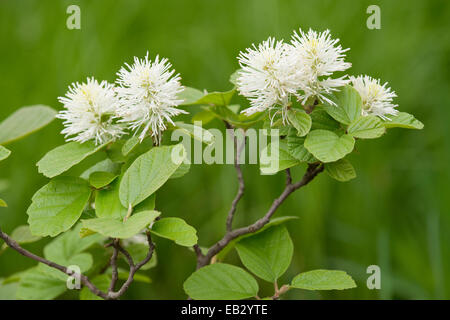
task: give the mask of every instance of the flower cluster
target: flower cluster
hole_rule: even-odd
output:
[[[375,80],[367,76],[351,77],[344,75],[337,77],[333,77],[333,72],[343,72],[351,67],[351,63],[345,61],[345,52],[350,49],[343,49],[339,43],[339,39],[332,39],[329,30],[320,33],[312,30],[305,33],[301,29],[299,33],[294,32],[290,44],[270,38],[260,44],[240,53],[238,59],[241,69],[237,81],[237,88],[240,94],[248,98],[251,106],[243,111],[247,115],[268,110],[273,110],[277,113],[281,112],[283,120],[285,120],[285,112],[294,98],[306,106],[318,102],[335,104],[328,96],[346,84],[352,84],[362,97],[364,104],[363,115],[373,114],[387,120],[389,115],[397,115],[396,105],[392,104],[392,99],[397,95],[385,84],[381,86],[379,80]]]
[[[115,86],[105,81],[99,82],[93,78],[88,78],[86,83],[75,83],[71,85],[65,96],[58,99],[66,108],[56,116],[65,120],[62,133],[69,137],[68,141],[77,141],[82,143],[92,139],[97,145],[120,138],[128,128],[140,137],[141,142],[147,135],[151,135],[155,143],[159,144],[167,122],[173,124],[171,117],[186,112],[176,108],[182,101],[176,97],[184,90],[180,82],[181,78],[171,67],[172,67],[166,58],[161,59],[157,55],[154,61],[150,60],[147,54],[143,60],[135,57],[133,65],[125,64],[117,74],[118,78]]]

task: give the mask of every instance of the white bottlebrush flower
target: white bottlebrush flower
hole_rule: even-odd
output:
[[[338,43],[340,39],[332,39],[329,30],[319,33],[310,29],[307,34],[300,29],[300,34],[294,32],[292,39],[290,48],[292,59],[296,60],[296,71],[302,73],[303,82],[300,89],[304,92],[298,96],[304,104],[310,97],[317,97],[321,102],[326,101],[333,104],[331,100],[326,97],[326,95],[338,90],[337,88],[342,86],[348,83],[344,76],[334,79],[330,77],[335,71],[344,71],[351,67],[351,63],[344,62],[345,52],[350,49],[343,49]]]
[[[144,59],[134,58],[134,64],[131,66],[127,64],[117,73],[118,77],[117,82],[119,86],[117,89],[119,100],[119,106],[117,114],[122,118],[120,121],[126,123],[130,129],[139,132],[139,138],[142,141],[150,131],[155,143],[160,144],[162,133],[166,128],[166,122],[174,124],[171,118],[186,111],[174,108],[184,101],[178,98],[178,94],[184,90],[180,83],[181,78],[178,74],[174,75],[175,70],[170,70],[172,66],[165,57],[161,59],[157,55],[154,61],[150,60],[147,53]]]
[[[351,76],[350,80],[353,86],[359,93],[362,99],[363,104],[362,115],[374,115],[386,120],[389,120],[388,115],[397,115],[398,110],[394,109],[398,106],[392,103],[394,98],[398,96],[392,91],[387,82],[381,85],[379,79],[374,79],[366,75],[356,77]]]
[[[66,141],[77,141],[82,143],[92,139],[97,144],[101,144],[109,140],[113,140],[123,135],[122,126],[116,123],[115,114],[117,106],[117,101],[114,90],[114,86],[106,81],[99,82],[93,78],[88,78],[86,83],[73,83],[64,97],[57,98],[64,106],[66,110],[60,111],[56,117],[65,120],[63,123],[65,127],[61,133],[68,137],[73,136]]]
[[[241,95],[247,97],[250,101],[251,107],[242,111],[247,115],[268,110],[281,108],[284,111],[289,102],[290,97],[296,93],[299,83],[294,67],[293,63],[287,53],[287,45],[281,41],[277,41],[272,37],[257,46],[247,48],[245,52],[240,52],[238,57],[239,63],[242,69],[239,73],[237,80],[237,88]]]

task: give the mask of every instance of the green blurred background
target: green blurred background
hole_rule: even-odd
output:
[[[389,82],[398,95],[399,109],[413,114],[426,125],[423,131],[392,129],[382,139],[360,142],[356,153],[351,156],[359,177],[349,183],[337,183],[324,174],[288,199],[275,216],[296,215],[301,218],[288,224],[296,249],[292,265],[281,281],[286,282],[299,272],[317,268],[346,269],[356,280],[359,288],[342,292],[316,293],[291,290],[286,297],[293,299],[418,299],[450,298],[450,197],[449,175],[450,145],[450,2],[446,0],[411,1],[297,0],[200,0],[178,1],[97,0],[93,1],[0,0],[0,120],[23,105],[46,104],[61,110],[57,97],[63,95],[71,82],[85,80],[88,75],[114,82],[116,72],[124,62],[131,62],[134,56],[143,57],[148,49],[152,57],[157,53],[169,58],[187,86],[211,90],[229,90],[228,76],[238,67],[236,57],[241,50],[270,36],[288,40],[293,30],[298,28],[329,29],[349,50],[348,59],[353,65],[349,72],[355,75],[365,73]],[[180,216],[198,229],[201,245],[208,246],[221,237],[225,228],[225,217],[237,189],[234,170],[231,165],[196,166],[184,178],[170,181],[158,193],[157,206],[165,216]],[[35,191],[48,181],[36,169],[35,164],[47,151],[63,142],[61,121],[54,121],[50,126],[28,138],[10,145],[13,155],[0,164],[0,193],[10,206],[0,211],[0,225],[8,232],[27,221],[26,210]],[[126,297],[133,299],[162,299],[185,298],[181,284],[195,268],[194,253],[167,241],[157,241],[159,265],[147,272],[153,280],[152,285],[134,284]],[[260,176],[257,165],[246,165],[243,170],[247,183],[246,194],[239,207],[235,226],[251,223],[263,214],[283,188],[284,176]],[[0,257],[0,278],[36,264],[10,250]],[[366,286],[366,267],[373,264],[380,265],[382,274],[382,290],[369,290]],[[381,7],[381,30],[368,30],[366,7],[375,3]],[[66,9],[72,3],[81,7],[81,30],[68,30]],[[26,247],[39,254],[43,251],[44,240]],[[230,262],[239,263],[235,253],[228,258]],[[262,285],[264,293],[271,294],[271,287]],[[301,174],[300,168],[293,173],[298,178]]]

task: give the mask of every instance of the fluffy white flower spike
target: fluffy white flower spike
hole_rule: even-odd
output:
[[[188,113],[183,110],[174,108],[184,101],[177,98],[178,94],[184,90],[180,83],[181,78],[178,74],[174,75],[175,70],[170,70],[172,66],[165,57],[161,59],[157,55],[154,61],[150,60],[147,53],[144,59],[134,58],[134,64],[131,66],[127,64],[117,73],[118,77],[117,82],[119,86],[117,90],[119,101],[119,107],[117,113],[122,119],[120,121],[126,123],[130,129],[136,132],[140,131],[139,136],[141,142],[149,132],[158,145],[161,141],[162,133],[166,128],[166,122],[173,124],[172,117],[182,113]]]
[[[253,45],[253,48],[247,48],[245,52],[240,52],[238,57],[239,63],[242,69],[237,79],[237,88],[241,95],[247,97],[250,101],[251,107],[242,111],[249,116],[254,113],[281,107],[283,111],[289,102],[290,96],[295,94],[299,85],[298,79],[294,70],[294,66],[293,62],[288,55],[287,45],[280,41],[276,41],[272,37],[257,46]]]
[[[117,106],[117,101],[114,90],[114,86],[105,81],[99,82],[93,78],[88,78],[86,83],[73,83],[64,97],[57,98],[64,106],[66,110],[60,111],[56,117],[65,120],[63,123],[65,127],[61,133],[67,137],[73,136],[66,141],[77,141],[82,143],[90,140],[94,140],[96,144],[101,144],[109,140],[114,140],[123,134],[122,127],[116,123],[115,114]]]
[[[341,45],[338,45],[339,39],[332,39],[329,30],[319,33],[310,29],[307,34],[300,30],[300,34],[294,32],[291,43],[291,51],[292,59],[296,60],[296,70],[301,73],[303,80],[301,87],[303,94],[298,96],[304,104],[310,97],[317,97],[321,102],[325,101],[334,104],[325,96],[340,87],[348,83],[344,76],[339,78],[332,79],[330,76],[337,71],[344,71],[351,67],[351,63],[344,62],[345,52],[350,49],[342,49]]]
[[[363,105],[362,115],[374,115],[386,120],[391,120],[387,117],[390,115],[396,115],[399,111],[395,109],[398,105],[393,104],[393,98],[397,97],[394,91],[392,91],[390,87],[387,87],[388,83],[387,82],[380,86],[380,79],[374,79],[366,75],[356,77],[351,76],[350,80],[353,86],[359,93],[362,99]]]

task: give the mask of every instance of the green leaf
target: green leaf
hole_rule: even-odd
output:
[[[189,105],[196,104],[196,102],[204,96],[203,92],[197,89],[189,87],[185,87],[183,91],[178,95],[178,99],[184,100],[183,101],[180,105]]]
[[[259,289],[256,280],[246,271],[238,267],[228,264],[216,263],[199,269],[192,274],[184,283],[184,291],[192,298],[198,300],[229,300],[244,299],[256,296]]]
[[[312,163],[317,161],[317,160],[304,146],[305,137],[298,137],[296,133],[298,132],[295,129],[291,128],[287,137],[287,146],[289,154],[296,159],[302,162]]]
[[[284,139],[279,141],[278,156],[276,153],[272,154],[272,145],[270,142],[262,151],[260,157],[260,169],[262,174],[274,174],[280,171],[297,165],[301,163],[298,159],[294,158],[289,152],[287,143]]]
[[[56,238],[46,246],[44,248],[44,255],[46,259],[67,267],[71,266],[75,266],[79,267],[82,273],[89,271],[93,264],[93,258],[90,253],[82,252],[92,247],[94,244],[103,242],[103,237],[99,235],[95,235],[80,239],[81,224],[77,224],[73,229],[61,235]],[[38,267],[41,271],[54,278],[60,279],[62,281],[66,281],[67,277],[65,274],[55,269],[43,264],[39,264]]]
[[[174,179],[182,177],[187,174],[190,170],[191,164],[189,163],[182,162],[181,164],[176,170],[170,178],[170,179]]]
[[[339,161],[324,164],[326,165],[325,166],[325,172],[331,177],[339,181],[343,182],[351,180],[355,178],[356,178],[356,173],[354,168],[348,160],[344,159],[337,160]]]
[[[53,299],[57,297],[66,291],[67,287],[65,282],[60,280],[61,279],[54,278],[42,271],[37,267],[35,267],[25,272],[21,278],[18,290],[17,291],[17,298],[25,300],[49,300]]]
[[[132,215],[125,221],[120,220],[115,218],[98,218],[94,219],[82,220],[83,226],[85,228],[101,234],[107,237],[125,239],[129,238],[137,234],[144,229],[151,223],[160,215],[160,212],[154,211],[142,211]]]
[[[210,132],[208,130],[204,129],[201,127],[196,125],[188,124],[181,122],[176,122],[174,127],[182,131],[186,134],[199,141],[206,144],[213,144],[215,139],[214,135]]]
[[[70,177],[59,177],[52,180],[46,185],[36,192],[32,199],[32,203],[27,211],[29,224],[33,235],[45,236],[49,235],[53,237],[69,229],[74,225],[81,215],[85,206],[89,199],[91,194],[91,190],[87,182],[80,178]]]
[[[122,152],[123,156],[127,156],[139,143],[140,141],[138,137],[137,136],[133,136],[127,140],[123,145],[122,148]]]
[[[120,184],[119,194],[122,205],[128,208],[129,205],[134,206],[143,201],[161,187],[170,177],[174,173],[186,156],[186,152],[182,144],[171,146],[167,146],[155,147],[137,158],[128,169],[125,173]]]
[[[235,93],[236,89],[232,89],[232,90],[224,92],[213,92],[205,94],[204,96],[195,102],[195,104],[208,105],[223,106],[227,106],[230,102]]]
[[[21,225],[14,229],[11,234],[10,237],[14,240],[19,244],[23,244],[32,243],[40,240],[41,238],[42,237],[32,235],[30,229],[31,228],[27,225]],[[2,249],[3,250],[9,247],[5,244],[3,244]]]
[[[201,122],[203,126],[204,125],[210,122],[216,117],[215,114],[210,111],[206,109],[207,110],[202,110],[198,112],[192,117],[191,121],[192,123],[197,122]]]
[[[280,225],[268,229],[255,235],[246,238],[237,243],[236,248],[240,258],[245,267],[259,277],[270,282],[275,282],[287,269],[290,265],[293,253],[293,243],[285,226]]]
[[[108,172],[96,171],[98,172],[93,172],[89,177],[89,182],[94,188],[99,189],[104,187],[110,184],[113,180],[117,178],[117,176],[119,175]]]
[[[8,283],[4,283],[4,282],[0,284],[0,299],[1,301],[6,300],[16,300],[17,291],[19,284],[16,282]],[[0,281],[1,283],[1,278]]]
[[[2,122],[0,124],[0,144],[6,144],[24,137],[42,128],[51,122],[54,118],[57,112],[48,106],[40,105],[35,105],[21,108],[15,112]]]
[[[331,99],[336,105],[333,105],[329,103],[325,103],[323,107],[329,115],[339,122],[348,125],[353,121],[360,117],[362,113],[362,100],[357,90],[352,87],[347,85],[334,95]]]
[[[378,117],[371,115],[367,116],[362,116],[351,123],[348,128],[347,131],[348,134],[354,137],[364,139],[370,139],[377,138],[383,135],[386,130],[382,122]]]
[[[46,154],[37,164],[39,172],[50,178],[52,178],[66,171],[86,158],[106,146],[108,143],[96,146],[94,142],[89,141],[82,144],[75,142],[71,142],[57,147]]]
[[[2,199],[0,197],[0,207],[7,207],[7,203]]]
[[[4,160],[4,159],[8,158],[11,153],[11,151],[4,147],[0,145],[0,161]]]
[[[340,123],[338,122],[329,115],[323,108],[324,107],[316,106],[313,111],[310,115],[311,116],[312,122],[311,130],[321,129],[325,130],[334,131],[339,129],[340,127]]]
[[[119,170],[119,166],[118,164],[113,162],[108,158],[98,162],[91,167],[89,168],[80,175],[80,177],[86,180],[89,180],[90,175],[95,172],[101,171],[104,172],[117,173]]]
[[[287,117],[289,122],[297,129],[297,134],[300,138],[304,136],[309,132],[311,128],[312,122],[311,118],[306,112],[298,110],[290,109],[287,113]]]
[[[108,291],[111,280],[111,276],[106,274],[102,274],[97,276],[93,278],[91,282],[99,289],[104,292]],[[102,298],[92,293],[87,287],[83,287],[80,292],[80,300],[103,300]]]
[[[127,250],[130,254],[133,259],[133,261],[137,263],[137,262],[142,261],[146,258],[147,254],[148,254],[149,248],[148,244],[138,243],[132,243],[134,244],[127,245],[126,248]],[[157,259],[156,254],[154,251],[151,260],[145,264],[140,270],[147,270],[156,266],[157,264]],[[123,255],[122,255],[122,259],[126,259]]]
[[[411,129],[423,129],[424,125],[423,123],[416,119],[413,115],[404,112],[400,112],[395,116],[391,116],[391,120],[387,120],[383,121],[384,126],[387,128],[392,128],[397,127]]]
[[[333,162],[338,160],[344,157],[353,150],[355,141],[354,138],[349,135],[345,134],[339,137],[336,133],[330,131],[317,129],[319,130],[314,130],[309,133],[304,143],[305,148],[313,155],[319,160],[325,163],[329,162]]]
[[[96,216],[100,218],[116,218],[123,219],[127,213],[127,209],[121,204],[119,196],[119,185],[120,181],[117,179],[106,189],[99,190],[96,195],[95,202],[95,206]]]
[[[340,290],[354,288],[356,287],[356,283],[354,281],[346,272],[337,270],[321,270],[319,269],[301,273],[292,280],[291,287],[308,290]]]
[[[237,69],[236,71],[232,73],[229,79],[229,82],[236,86],[237,84],[237,80],[240,75],[240,71],[241,73],[242,69]]]
[[[170,217],[168,218],[164,218],[157,221],[152,225],[151,232],[160,237],[175,241],[178,245],[190,247],[196,244],[198,239],[197,237],[195,228],[187,224],[183,219],[174,217]]]
[[[290,127],[284,124],[283,123],[282,118],[275,120],[272,124],[270,119],[266,119],[263,124],[263,129],[267,129],[267,135],[269,136],[271,135],[275,135],[275,132],[270,130],[274,129],[278,129],[278,136],[284,136],[288,134],[290,130]]]
[[[222,261],[226,256],[235,246],[241,240],[251,236],[255,235],[268,229],[294,219],[298,219],[298,217],[296,216],[283,216],[285,217],[280,217],[272,219],[262,228],[254,233],[243,235],[236,238],[228,243],[217,255],[217,260]]]
[[[236,108],[236,105],[226,106],[217,106],[209,106],[207,110],[211,111],[217,118],[225,121],[237,128],[247,128],[255,124],[264,119],[266,113],[262,112],[258,113],[248,116],[242,113],[237,114],[231,109]]]

